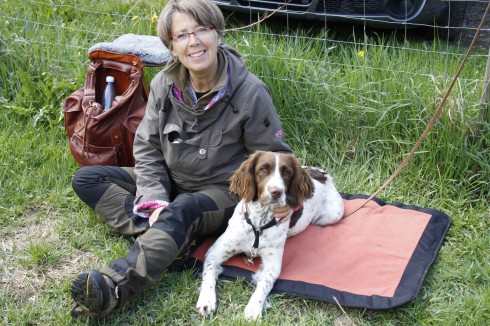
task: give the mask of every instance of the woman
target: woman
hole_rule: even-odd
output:
[[[172,0],[164,8],[158,20],[158,36],[174,56],[166,68],[153,78],[146,113],[135,135],[134,152],[136,162],[135,169],[103,166],[89,166],[78,170],[73,181],[73,187],[78,196],[104,218],[108,224],[124,234],[139,235],[124,259],[117,259],[100,271],[88,270],[77,276],[72,285],[71,292],[76,305],[71,315],[87,314],[94,317],[101,317],[126,304],[132,294],[144,290],[156,282],[165,270],[196,237],[218,234],[224,230],[239,199],[228,191],[231,174],[255,150],[264,150],[290,152],[290,148],[285,142],[280,123],[267,88],[260,80],[249,72],[237,51],[221,42],[224,31],[224,18],[218,7],[210,0]],[[290,214],[289,207],[276,208],[276,217],[283,218]]]

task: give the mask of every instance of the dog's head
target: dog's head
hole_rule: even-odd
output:
[[[263,205],[275,204],[282,205],[287,204],[291,207],[297,207],[302,205],[304,200],[311,197],[314,190],[314,186],[310,177],[304,168],[302,168],[295,156],[291,154],[257,151],[241,164],[241,166],[236,170],[231,179],[230,190],[241,198],[247,202],[254,201],[258,201]]]

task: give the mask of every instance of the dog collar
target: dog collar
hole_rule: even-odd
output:
[[[255,239],[252,248],[250,257],[246,260],[250,265],[253,264],[253,259],[257,257],[258,254],[259,240],[261,232],[278,224],[277,220],[275,218],[266,224],[260,227],[255,227],[249,217],[247,207],[245,204],[244,211],[245,221],[251,226],[253,231],[255,235]]]

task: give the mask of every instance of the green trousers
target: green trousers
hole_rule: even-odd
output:
[[[135,180],[136,176],[131,168],[126,168],[107,166],[88,166],[79,169],[76,173],[72,183],[74,189],[79,197],[105,219],[106,223],[124,234],[138,235],[135,242],[124,258],[116,259],[100,271],[115,282],[120,292],[120,308],[128,301],[133,293],[140,292],[154,284],[160,278],[167,267],[182,253],[186,251],[190,243],[196,239],[212,235],[219,235],[224,231],[238,201],[237,197],[224,188],[212,188],[198,192],[174,194],[170,204],[161,212],[153,225],[149,228],[148,219],[133,214],[133,203],[136,190]]]

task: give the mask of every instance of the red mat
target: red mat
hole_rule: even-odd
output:
[[[353,214],[343,219],[337,224],[325,227],[310,226],[302,233],[287,240],[285,250],[281,274],[272,291],[337,303],[346,306],[373,309],[389,309],[409,302],[416,296],[429,267],[432,263],[450,226],[450,218],[445,214],[435,210],[400,204],[387,204],[376,198]],[[257,269],[260,262],[258,258],[253,266],[246,265],[242,256],[235,256],[224,264],[225,268],[222,276],[231,279],[242,277],[251,282],[251,273]],[[209,239],[194,251],[190,265],[201,269],[204,255],[215,239]],[[365,201],[366,196],[343,195],[347,213]]]

